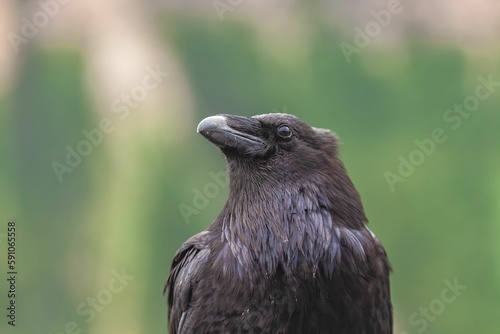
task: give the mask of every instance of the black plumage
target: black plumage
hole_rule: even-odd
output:
[[[337,138],[327,130],[313,128],[292,115],[282,114],[267,114],[249,118],[229,115],[220,115],[207,118],[200,123],[197,131],[221,149],[227,160],[230,183],[229,197],[221,213],[207,229],[186,241],[176,253],[165,289],[168,294],[169,320],[169,334],[235,333],[306,334],[392,334],[392,310],[389,287],[390,266],[384,249],[378,240],[365,225],[366,219],[359,195],[348,176],[338,156]]]

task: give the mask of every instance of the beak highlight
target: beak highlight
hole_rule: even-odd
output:
[[[197,128],[197,132],[203,135],[207,134],[211,131],[216,130],[229,130],[230,128],[227,124],[226,118],[225,117],[220,115],[215,115],[217,116],[211,116],[204,119],[199,123]]]
[[[196,131],[202,135],[217,146],[224,151],[231,150],[231,149],[236,150],[240,153],[245,154],[257,153],[261,149],[265,147],[265,142],[260,138],[259,138],[257,133],[249,133],[251,132],[255,132],[255,123],[259,121],[250,118],[227,115],[218,115],[205,118],[199,124]],[[230,126],[232,124],[237,124],[238,129]]]

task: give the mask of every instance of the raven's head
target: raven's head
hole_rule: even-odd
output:
[[[288,193],[295,197],[304,195],[313,198],[324,198],[317,204],[334,211],[336,215],[355,216],[358,222],[366,220],[358,193],[351,182],[338,155],[337,137],[327,130],[312,127],[293,115],[275,113],[247,117],[228,115],[215,115],[202,120],[198,126],[198,132],[220,148],[228,162],[232,193],[243,192],[257,198],[268,193],[281,197]]]
[[[337,154],[337,138],[327,130],[314,128],[292,115],[276,113],[247,117],[228,115],[218,115],[209,117],[201,121],[197,130],[205,137],[220,148],[227,158],[230,165],[235,162],[239,162],[243,165],[249,166],[253,170],[259,170],[264,169],[268,176],[284,175],[289,178],[296,172],[303,171],[322,170],[330,164]]]

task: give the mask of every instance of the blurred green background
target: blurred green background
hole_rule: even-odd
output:
[[[251,115],[273,112],[293,113],[315,126],[332,129],[342,138],[341,155],[365,205],[371,228],[385,245],[393,265],[392,290],[397,334],[490,333],[499,333],[500,291],[500,88],[494,84],[479,90],[490,95],[482,101],[474,97],[482,78],[500,81],[499,6],[495,1],[401,1],[399,13],[374,21],[390,8],[388,2],[215,1],[211,2],[137,1],[21,1],[6,0],[0,4],[0,34],[4,36],[0,50],[0,241],[2,270],[5,274],[7,221],[16,220],[18,232],[18,292],[17,327],[7,326],[7,317],[2,316],[1,333],[166,333],[167,304],[161,292],[174,252],[184,240],[206,227],[216,216],[225,201],[228,188],[220,185],[210,199],[204,195],[206,188],[225,167],[221,153],[195,132],[197,123],[206,116],[221,113]],[[446,141],[429,143],[434,129],[444,131]],[[6,280],[0,280],[2,310],[7,306]],[[445,288],[455,281],[467,288],[454,294]],[[467,103],[472,112],[448,111],[453,105]],[[342,50],[343,42],[358,48],[347,59]],[[66,160],[71,150],[84,152],[80,159]],[[107,134],[99,130],[104,119],[112,125]],[[415,140],[426,143],[428,153],[421,153]],[[92,133],[95,144],[86,144],[86,133]],[[120,281],[114,278],[124,271],[130,278]],[[401,166],[403,160],[417,163],[415,167]],[[358,28],[372,34],[360,37]],[[157,70],[156,80],[148,74]]]

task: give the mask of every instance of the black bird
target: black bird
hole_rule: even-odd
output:
[[[169,334],[198,334],[209,333],[232,334],[244,333],[295,334],[392,334],[392,312],[389,283],[390,266],[384,249],[376,237],[365,225],[367,221],[359,195],[348,176],[338,154],[338,139],[327,130],[313,128],[294,116],[285,114],[267,114],[251,117],[220,115],[205,118],[198,126],[198,132],[220,148],[226,157],[230,182],[229,197],[221,213],[207,229],[186,241],[176,253],[164,292],[168,292]]]

